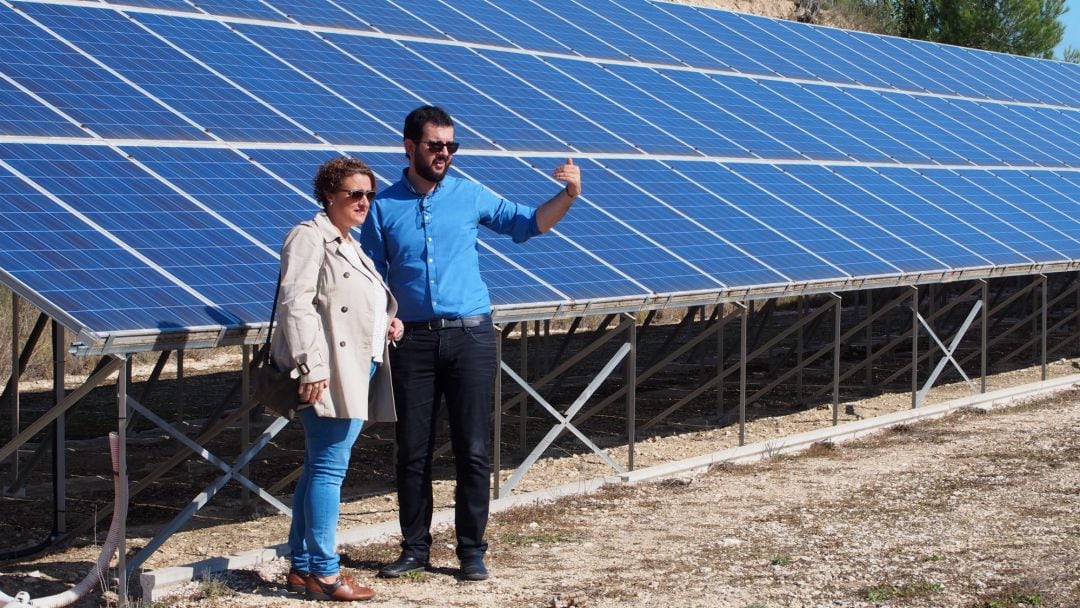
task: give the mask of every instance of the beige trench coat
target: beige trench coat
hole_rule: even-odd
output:
[[[320,417],[348,418],[379,422],[396,420],[386,336],[372,336],[374,312],[373,294],[379,289],[385,291],[388,317],[396,316],[397,302],[367,256],[358,250],[361,266],[353,265],[340,250],[343,244],[340,233],[323,211],[312,220],[300,223],[286,236],[281,253],[281,282],[277,312],[277,323],[272,342],[272,356],[279,368],[291,364],[301,382],[328,381],[328,389],[314,406]],[[369,385],[372,345],[373,340],[383,341],[383,361]]]

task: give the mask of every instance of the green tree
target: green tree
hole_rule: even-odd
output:
[[[1062,59],[1063,61],[1080,64],[1080,48],[1072,47],[1071,46],[1066,48],[1063,52]]]
[[[1067,9],[1063,0],[892,0],[893,31],[900,36],[1006,53],[1047,58],[1053,58],[1053,48],[1061,41],[1065,29],[1059,18]]]

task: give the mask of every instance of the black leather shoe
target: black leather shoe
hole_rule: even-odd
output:
[[[478,555],[461,559],[461,566],[460,575],[463,580],[472,581],[480,581],[487,580],[489,576],[488,570],[486,568],[483,561],[483,556]]]
[[[429,563],[426,559],[422,560],[413,556],[402,554],[396,561],[380,569],[378,576],[385,578],[397,578],[413,572],[420,572],[430,567]]]

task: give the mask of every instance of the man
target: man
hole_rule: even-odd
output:
[[[362,246],[385,277],[399,305],[398,315],[405,323],[405,335],[390,357],[398,419],[396,428],[399,519],[403,538],[400,558],[380,570],[380,576],[394,578],[429,567],[432,510],[432,463],[436,431],[435,423],[440,397],[446,401],[456,468],[455,515],[457,550],[463,580],[484,580],[489,576],[483,560],[487,547],[484,536],[488,515],[491,437],[489,420],[496,368],[496,333],[491,321],[489,295],[480,275],[476,229],[481,224],[520,243],[553,227],[565,214],[581,191],[580,170],[571,160],[555,169],[552,176],[567,186],[537,209],[505,201],[479,184],[447,175],[457,148],[452,118],[440,107],[426,106],[415,109],[405,119],[403,138],[408,165],[401,180],[377,195],[362,233]]]

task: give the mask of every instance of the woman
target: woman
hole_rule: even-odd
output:
[[[289,591],[305,593],[308,600],[354,601],[371,599],[375,592],[340,574],[336,543],[341,485],[347,471],[351,450],[365,421],[395,421],[387,345],[403,334],[402,322],[394,317],[398,305],[377,271],[351,235],[351,230],[363,224],[375,194],[375,174],[359,159],[340,157],[322,164],[314,179],[314,193],[325,209],[309,221],[301,222],[286,236],[281,254],[281,278],[278,313],[279,327],[273,336],[272,355],[279,366],[288,363],[299,373],[299,415],[305,434],[305,463],[292,500],[293,518],[290,531],[291,567],[286,580]]]

